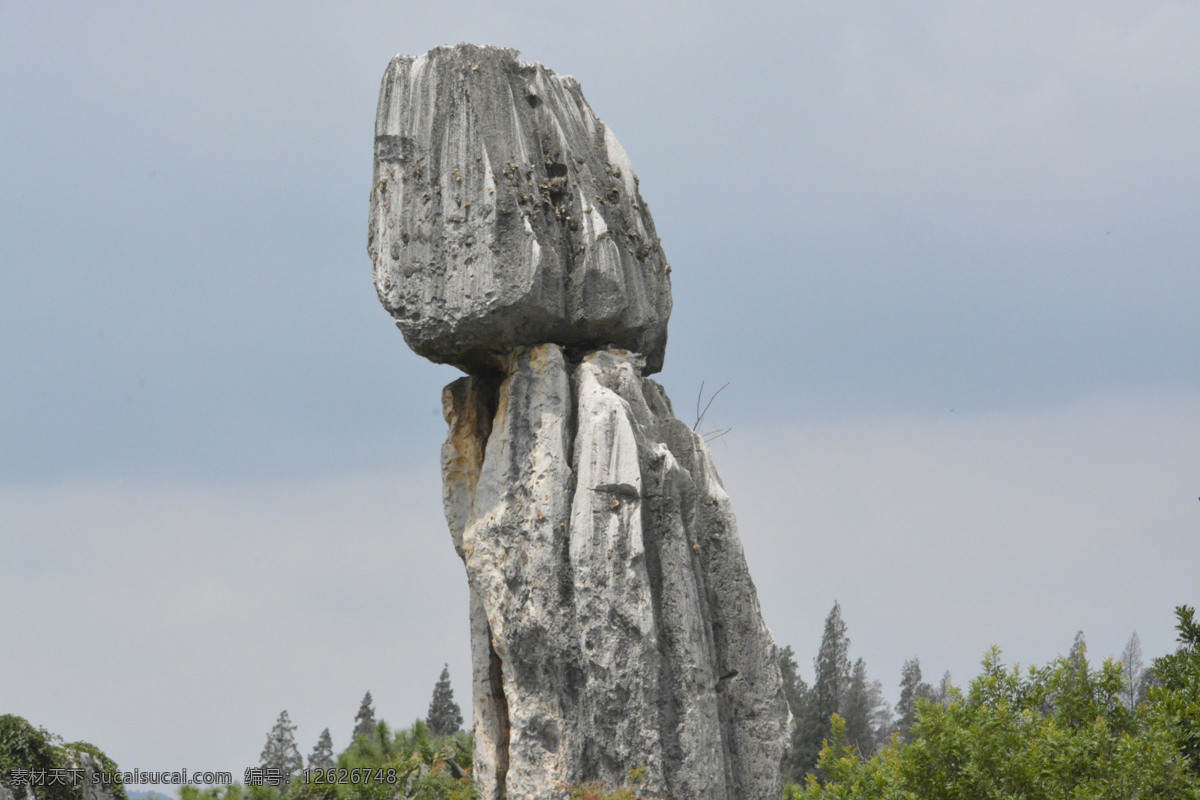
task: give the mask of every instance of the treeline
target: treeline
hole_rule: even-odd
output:
[[[962,692],[945,681],[936,689],[921,683],[919,673],[906,664],[902,684],[905,693],[891,722],[864,723],[861,702],[849,687],[842,695],[842,706],[827,718],[817,717],[846,673],[845,660],[828,659],[824,642],[817,660],[817,680],[812,690],[793,679],[794,711],[798,720],[796,758],[810,759],[815,728],[824,736],[811,769],[786,787],[784,800],[949,800],[981,798],[1020,798],[1122,800],[1129,798],[1200,799],[1200,627],[1190,606],[1177,609],[1178,647],[1174,653],[1155,659],[1149,669],[1144,668],[1136,634],[1130,639],[1120,660],[1108,659],[1096,668],[1089,662],[1083,633],[1078,634],[1067,655],[1043,667],[1007,667],[994,647],[982,661],[982,673]],[[834,654],[846,640],[836,604],[825,629]],[[881,731],[891,728],[889,740],[881,745]],[[789,767],[793,777],[801,768],[795,759]],[[831,668],[839,677],[832,681],[826,674]]]
[[[836,601],[826,619],[819,651],[813,662],[815,679],[811,689],[800,677],[794,652],[790,646],[781,650],[780,663],[785,690],[795,723],[790,758],[785,768],[788,780],[803,784],[811,772],[820,777],[819,754],[832,733],[832,716],[841,717],[843,742],[867,760],[895,740],[907,741],[917,720],[918,701],[943,705],[958,697],[949,672],[945,672],[936,685],[924,682],[920,661],[915,656],[903,663],[899,683],[899,701],[892,707],[885,699],[881,682],[868,680],[866,664],[861,658],[851,662],[846,622],[842,619],[840,606]],[[1122,677],[1121,701],[1130,712],[1147,700],[1149,690],[1155,683],[1155,673],[1145,668],[1138,636],[1135,631],[1127,642],[1119,663]],[[1077,661],[1086,650],[1086,643],[1080,631],[1071,649],[1071,658]]]
[[[785,689],[796,723],[784,800],[975,800],[979,798],[1052,800],[1149,798],[1200,800],[1200,625],[1191,606],[1177,607],[1177,650],[1144,666],[1136,633],[1119,658],[1092,665],[1081,632],[1065,655],[1044,666],[1006,666],[995,647],[984,656],[981,673],[960,691],[946,675],[935,685],[923,681],[919,662],[913,658],[902,667],[899,702],[891,707],[883,698],[881,683],[869,679],[863,659],[851,660],[846,626],[836,603],[827,618],[810,688],[800,677],[791,647],[781,653]],[[336,755],[328,728],[322,732],[306,760],[302,758],[286,710],[269,733],[258,766],[247,771],[243,784],[213,788],[182,787],[180,800],[466,800],[477,796],[471,775],[472,745],[444,668],[434,690],[427,718],[397,732],[377,718],[369,691],[357,710],[352,743]],[[12,715],[0,717],[0,796],[38,800],[84,800],[82,786],[30,786],[31,772],[80,767],[113,774],[118,767],[87,743],[68,744]],[[626,787],[568,786],[572,800],[631,800],[643,798],[636,769]],[[112,800],[122,800],[125,792],[117,783]]]
[[[1136,632],[1120,657],[1096,666],[1089,662],[1084,634],[1078,633],[1067,654],[1041,667],[1006,667],[995,647],[983,659],[981,673],[961,691],[946,672],[936,683],[925,682],[918,659],[906,660],[900,673],[898,703],[888,704],[880,682],[869,678],[864,660],[852,658],[846,623],[836,602],[826,619],[820,647],[813,661],[813,686],[803,682],[791,647],[780,652],[784,686],[795,722],[784,800],[969,800],[980,798],[1096,798],[1103,800],[1142,798],[1200,799],[1200,628],[1190,607],[1177,608],[1179,644],[1175,652],[1144,665]],[[340,769],[386,766],[404,778],[404,786],[320,784],[294,778],[282,791],[285,800],[380,800],[403,797],[471,798],[469,735],[459,732],[450,740],[437,738],[423,722],[400,734],[391,734],[383,723],[375,723],[369,694],[358,712],[355,743],[334,760]],[[644,797],[633,774],[627,787],[571,786],[568,796],[582,800],[631,800]],[[452,696],[445,671],[431,703],[430,722]],[[310,769],[324,762],[330,749],[320,744],[309,760]],[[213,795],[211,800],[241,800],[241,788]],[[247,800],[273,800],[252,785]]]
[[[940,703],[948,699],[952,688],[950,673],[945,673],[936,687],[924,682],[919,659],[914,657],[903,664],[899,701],[894,708],[886,701],[881,681],[869,679],[865,662],[861,657],[851,662],[850,642],[839,604],[835,602],[826,619],[818,653],[813,660],[814,683],[810,688],[800,676],[794,652],[790,646],[783,648],[779,659],[785,690],[795,723],[790,758],[785,768],[788,781],[801,782],[818,766],[818,756],[831,731],[831,717],[836,714],[844,721],[846,741],[859,753],[868,758],[892,741],[893,736],[907,734],[915,721],[915,705],[918,698]]]
[[[302,758],[288,712],[284,710],[269,733],[257,767],[246,770],[243,784],[205,789],[187,785],[181,791],[181,800],[386,800],[437,798],[464,800],[476,796],[470,777],[472,765],[472,737],[461,730],[463,715],[454,699],[447,666],[434,687],[427,717],[406,730],[393,731],[384,720],[377,720],[372,693],[366,691],[355,717],[351,745],[335,756],[329,728],[323,729],[306,760]]]
[[[295,738],[296,728],[285,709],[268,734],[258,765],[246,770],[240,783],[204,788],[188,785],[180,788],[180,800],[433,800],[468,800],[476,796],[470,777],[472,762],[472,737],[461,730],[464,717],[453,696],[448,669],[444,668],[434,688],[427,716],[407,730],[393,732],[383,720],[377,720],[370,691],[365,694],[355,717],[351,743],[336,756],[329,728],[323,729],[305,763]],[[87,742],[63,743],[61,738],[14,715],[0,715],[0,800],[128,800],[120,768],[100,750]]]

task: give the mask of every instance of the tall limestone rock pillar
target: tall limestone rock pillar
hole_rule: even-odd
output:
[[[595,780],[619,785],[631,769],[643,768],[649,792],[692,800],[774,800],[779,797],[791,719],[782,689],[777,648],[762,618],[727,497],[702,438],[675,417],[663,388],[645,376],[662,368],[671,303],[669,269],[628,158],[613,134],[593,113],[576,82],[498,48],[461,45],[393,59],[383,79],[377,116],[369,243],[378,295],[415,352],[468,373],[444,389],[443,405],[449,431],[442,455],[445,512],[455,547],[465,565],[470,589],[476,779],[486,799],[565,798],[568,785]]]

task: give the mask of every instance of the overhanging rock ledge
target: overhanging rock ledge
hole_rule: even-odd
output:
[[[380,94],[375,133],[375,162],[368,243],[379,296],[415,352],[436,362],[454,364],[469,372],[495,367],[513,347],[551,341],[579,351],[610,345],[643,353],[649,374],[661,369],[671,306],[669,268],[627,155],[609,128],[595,116],[574,78],[558,76],[541,65],[517,62],[516,51],[482,46],[441,47],[419,57],[397,55],[387,67]]]

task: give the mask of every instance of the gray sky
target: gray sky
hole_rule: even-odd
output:
[[[2,0],[0,13],[0,710],[103,748],[125,768],[241,771],[254,763],[280,710],[289,710],[305,755],[326,725],[344,748],[363,692],[372,691],[379,716],[400,727],[423,715],[444,661],[464,709],[469,705],[466,583],[440,515],[440,388],[457,374],[412,355],[375,298],[365,246],[374,116],[380,77],[391,56],[464,40],[504,45],[577,79],[631,156],[673,268],[675,307],[662,381],[689,423],[699,386],[728,384],[705,422],[733,430],[712,447],[735,507],[766,619],[780,643],[793,645],[808,679],[827,610],[840,600],[856,656],[895,698],[902,660],[919,655],[928,680],[948,669],[963,684],[993,643],[1012,661],[1044,664],[1084,629],[1095,657],[1116,655],[1135,629],[1148,659],[1174,648],[1173,606],[1200,603],[1200,92],[1200,4],[1189,2],[823,3],[514,3],[34,4]]]

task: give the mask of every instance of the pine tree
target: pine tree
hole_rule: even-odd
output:
[[[849,658],[849,640],[846,634],[847,628],[841,617],[840,606],[836,601],[826,620],[820,650],[814,661],[815,679],[803,717],[797,721],[796,744],[793,755],[793,774],[798,771],[803,774],[814,768],[823,741],[830,736],[830,715],[840,713],[851,679],[851,666]]]
[[[1146,690],[1145,671],[1139,637],[1135,630],[1126,644],[1121,656],[1121,664],[1125,686],[1123,692],[1123,701],[1128,709],[1132,712],[1145,698]]]
[[[281,785],[286,786],[291,777],[302,769],[303,763],[294,739],[295,725],[291,724],[287,711],[283,710],[268,736],[266,744],[260,756],[261,765],[264,770],[277,770],[282,779]]]
[[[787,780],[796,783],[803,783],[808,763],[802,763],[804,756],[803,736],[805,729],[805,723],[809,716],[808,707],[811,700],[811,692],[798,673],[798,666],[791,646],[786,646],[780,651],[779,660],[784,692],[792,714],[794,723],[789,756],[785,771]]]
[[[375,714],[372,697],[370,691],[367,691],[362,700],[359,709],[355,718],[355,725],[352,738],[356,739],[361,736],[366,736],[370,737],[374,734],[376,726]]]
[[[885,698],[883,686],[879,680],[870,681],[868,696],[871,710],[871,729],[874,739],[874,752],[878,753],[882,748],[890,744],[892,731],[894,730],[894,719],[892,713],[892,708]]]
[[[829,716],[839,711],[841,699],[845,696],[851,677],[851,666],[849,658],[849,647],[850,641],[846,634],[847,628],[841,617],[840,606],[836,601],[826,620],[822,641],[818,655],[814,661],[816,709],[819,718],[827,721]]]
[[[841,708],[840,714],[846,720],[846,738],[848,743],[854,746],[862,757],[867,758],[874,754],[874,732],[872,726],[875,698],[871,696],[871,688],[868,682],[864,660],[859,658],[854,665],[850,681],[846,689],[845,696],[840,704]]]
[[[1051,687],[1048,695],[1043,702],[1044,713],[1052,713],[1060,720],[1077,727],[1088,724],[1095,693],[1094,681],[1096,676],[1090,669],[1086,654],[1087,650],[1085,635],[1082,630],[1077,632],[1071,648],[1066,658],[1060,660],[1062,665],[1061,674]]]
[[[930,698],[933,702],[944,705],[950,702],[951,696],[951,692],[953,689],[951,673],[947,670],[943,674],[937,687],[932,689],[932,693]]]
[[[915,703],[918,698],[933,698],[934,692],[930,686],[922,681],[922,674],[919,659],[915,657],[904,662],[900,684],[901,692],[899,700],[896,706],[896,719],[895,729],[903,737],[907,737],[916,720],[915,711]],[[948,683],[948,672],[943,681]]]
[[[443,669],[439,679],[435,685],[427,717],[426,723],[431,733],[437,736],[444,736],[452,734],[460,730],[463,720],[462,714],[458,705],[454,702],[447,664]]]
[[[869,681],[864,660],[860,658],[855,662],[845,696],[842,701],[840,715],[846,720],[845,735],[847,743],[853,745],[861,757],[869,758],[888,742],[893,725],[890,707],[883,697],[883,689],[880,681]]]
[[[779,660],[784,692],[794,719],[799,717],[805,696],[808,691],[808,687],[798,673],[798,666],[791,646],[786,646],[779,652]]]
[[[308,767],[311,769],[329,769],[335,766],[335,761],[333,757],[332,741],[329,729],[325,728],[320,735],[317,743],[312,752],[308,758]]]

